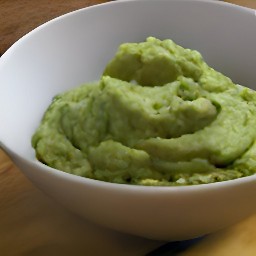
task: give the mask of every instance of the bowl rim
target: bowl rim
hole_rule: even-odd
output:
[[[144,2],[148,4],[148,3],[153,2],[174,2],[178,3],[185,2],[205,3],[210,4],[222,6],[228,6],[235,9],[239,9],[240,11],[244,11],[253,15],[256,16],[256,9],[253,9],[249,7],[242,6],[232,3],[216,0],[120,0],[113,0],[108,2],[100,3],[85,7],[74,10],[60,15],[47,21],[36,27],[22,36],[16,41],[2,54],[0,59],[0,63],[4,61],[5,57],[7,57],[13,51],[14,51],[17,46],[25,40],[32,34],[50,25],[54,22],[58,22],[62,20],[63,19],[78,13],[86,11],[90,11],[99,8],[104,8],[113,5],[124,4],[130,4],[136,2]]]
[[[136,191],[148,193],[149,192],[156,193],[177,192],[181,193],[201,191],[217,190],[227,188],[232,188],[240,186],[249,183],[256,183],[256,173],[251,175],[230,180],[208,183],[191,185],[157,186],[149,185],[123,184],[116,183],[89,178],[65,172],[61,170],[45,165],[35,158],[34,160],[30,160],[24,159],[31,165],[35,168],[42,171],[46,171],[49,175],[57,176],[63,179],[73,181],[71,182],[80,183],[86,185],[90,184],[96,187],[100,186],[106,189],[112,189],[117,190],[124,189],[122,190]]]

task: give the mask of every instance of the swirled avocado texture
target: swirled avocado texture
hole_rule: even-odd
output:
[[[234,83],[227,77],[207,65],[199,52],[181,47],[170,40],[160,40],[149,36],[145,42],[139,43],[125,43],[120,46],[115,56],[107,65],[100,81],[85,84],[56,96],[45,113],[41,123],[32,138],[32,145],[35,149],[38,160],[54,168],[76,175],[109,182],[142,185],[168,186],[173,185],[187,185],[209,183],[234,179],[254,174],[256,170],[256,92],[250,89]]]

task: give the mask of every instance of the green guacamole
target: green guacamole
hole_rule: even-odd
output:
[[[182,48],[171,40],[159,40],[150,36],[144,43],[125,43],[120,46],[114,58],[108,63],[100,80],[80,86],[56,96],[46,112],[32,139],[32,144],[35,149],[38,160],[54,168],[76,175],[109,182],[142,185],[164,186],[202,184],[229,180],[254,174],[256,170],[256,92],[245,87],[235,84],[227,77],[208,66],[198,51]]]

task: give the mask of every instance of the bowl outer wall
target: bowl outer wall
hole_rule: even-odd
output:
[[[38,162],[32,162],[11,153],[13,160],[33,183],[52,198],[56,200],[69,209],[79,215],[93,222],[118,231],[151,239],[171,241],[184,240],[202,236],[211,233],[240,221],[256,211],[255,197],[256,175],[236,180],[205,185],[186,186],[178,187],[152,187],[124,185],[93,180],[76,176],[44,166]]]

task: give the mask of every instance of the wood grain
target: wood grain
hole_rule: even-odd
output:
[[[143,255],[150,250],[161,244],[160,242],[152,241],[118,233],[95,225],[73,214],[51,199],[46,196],[33,185],[14,165],[4,152],[0,150],[0,255],[7,256],[18,256],[23,255],[30,256],[34,255],[36,256],[45,255],[49,256],[88,255],[120,255]]]
[[[204,255],[211,256],[256,256],[256,244],[255,240],[256,236],[256,215],[254,215],[249,218],[231,227],[215,233],[211,235],[197,244],[186,252],[180,255],[183,256],[206,256]]]
[[[227,2],[243,6],[251,8],[256,9],[256,0],[227,0],[223,2]]]
[[[38,0],[34,1],[28,0],[0,0],[0,43],[0,56],[16,41],[24,35],[32,30],[38,26],[52,19],[61,15],[72,11],[78,9],[101,3],[108,2],[105,0],[71,0],[73,1],[65,0],[53,0],[55,1],[47,0]]]
[[[159,242],[142,239],[122,234],[99,227],[71,213],[42,193],[18,170],[4,152],[0,150],[0,255],[7,256],[18,256],[23,255],[27,256],[90,255],[142,255],[160,245]],[[104,0],[39,0],[35,1],[27,0],[0,0],[0,54],[4,53],[16,40],[39,25],[55,17],[73,10],[104,2]],[[256,214],[234,226],[211,235],[183,255],[189,256],[200,255],[225,256],[256,255],[256,243],[254,239],[256,235]],[[233,0],[228,2],[256,8],[256,0]]]

